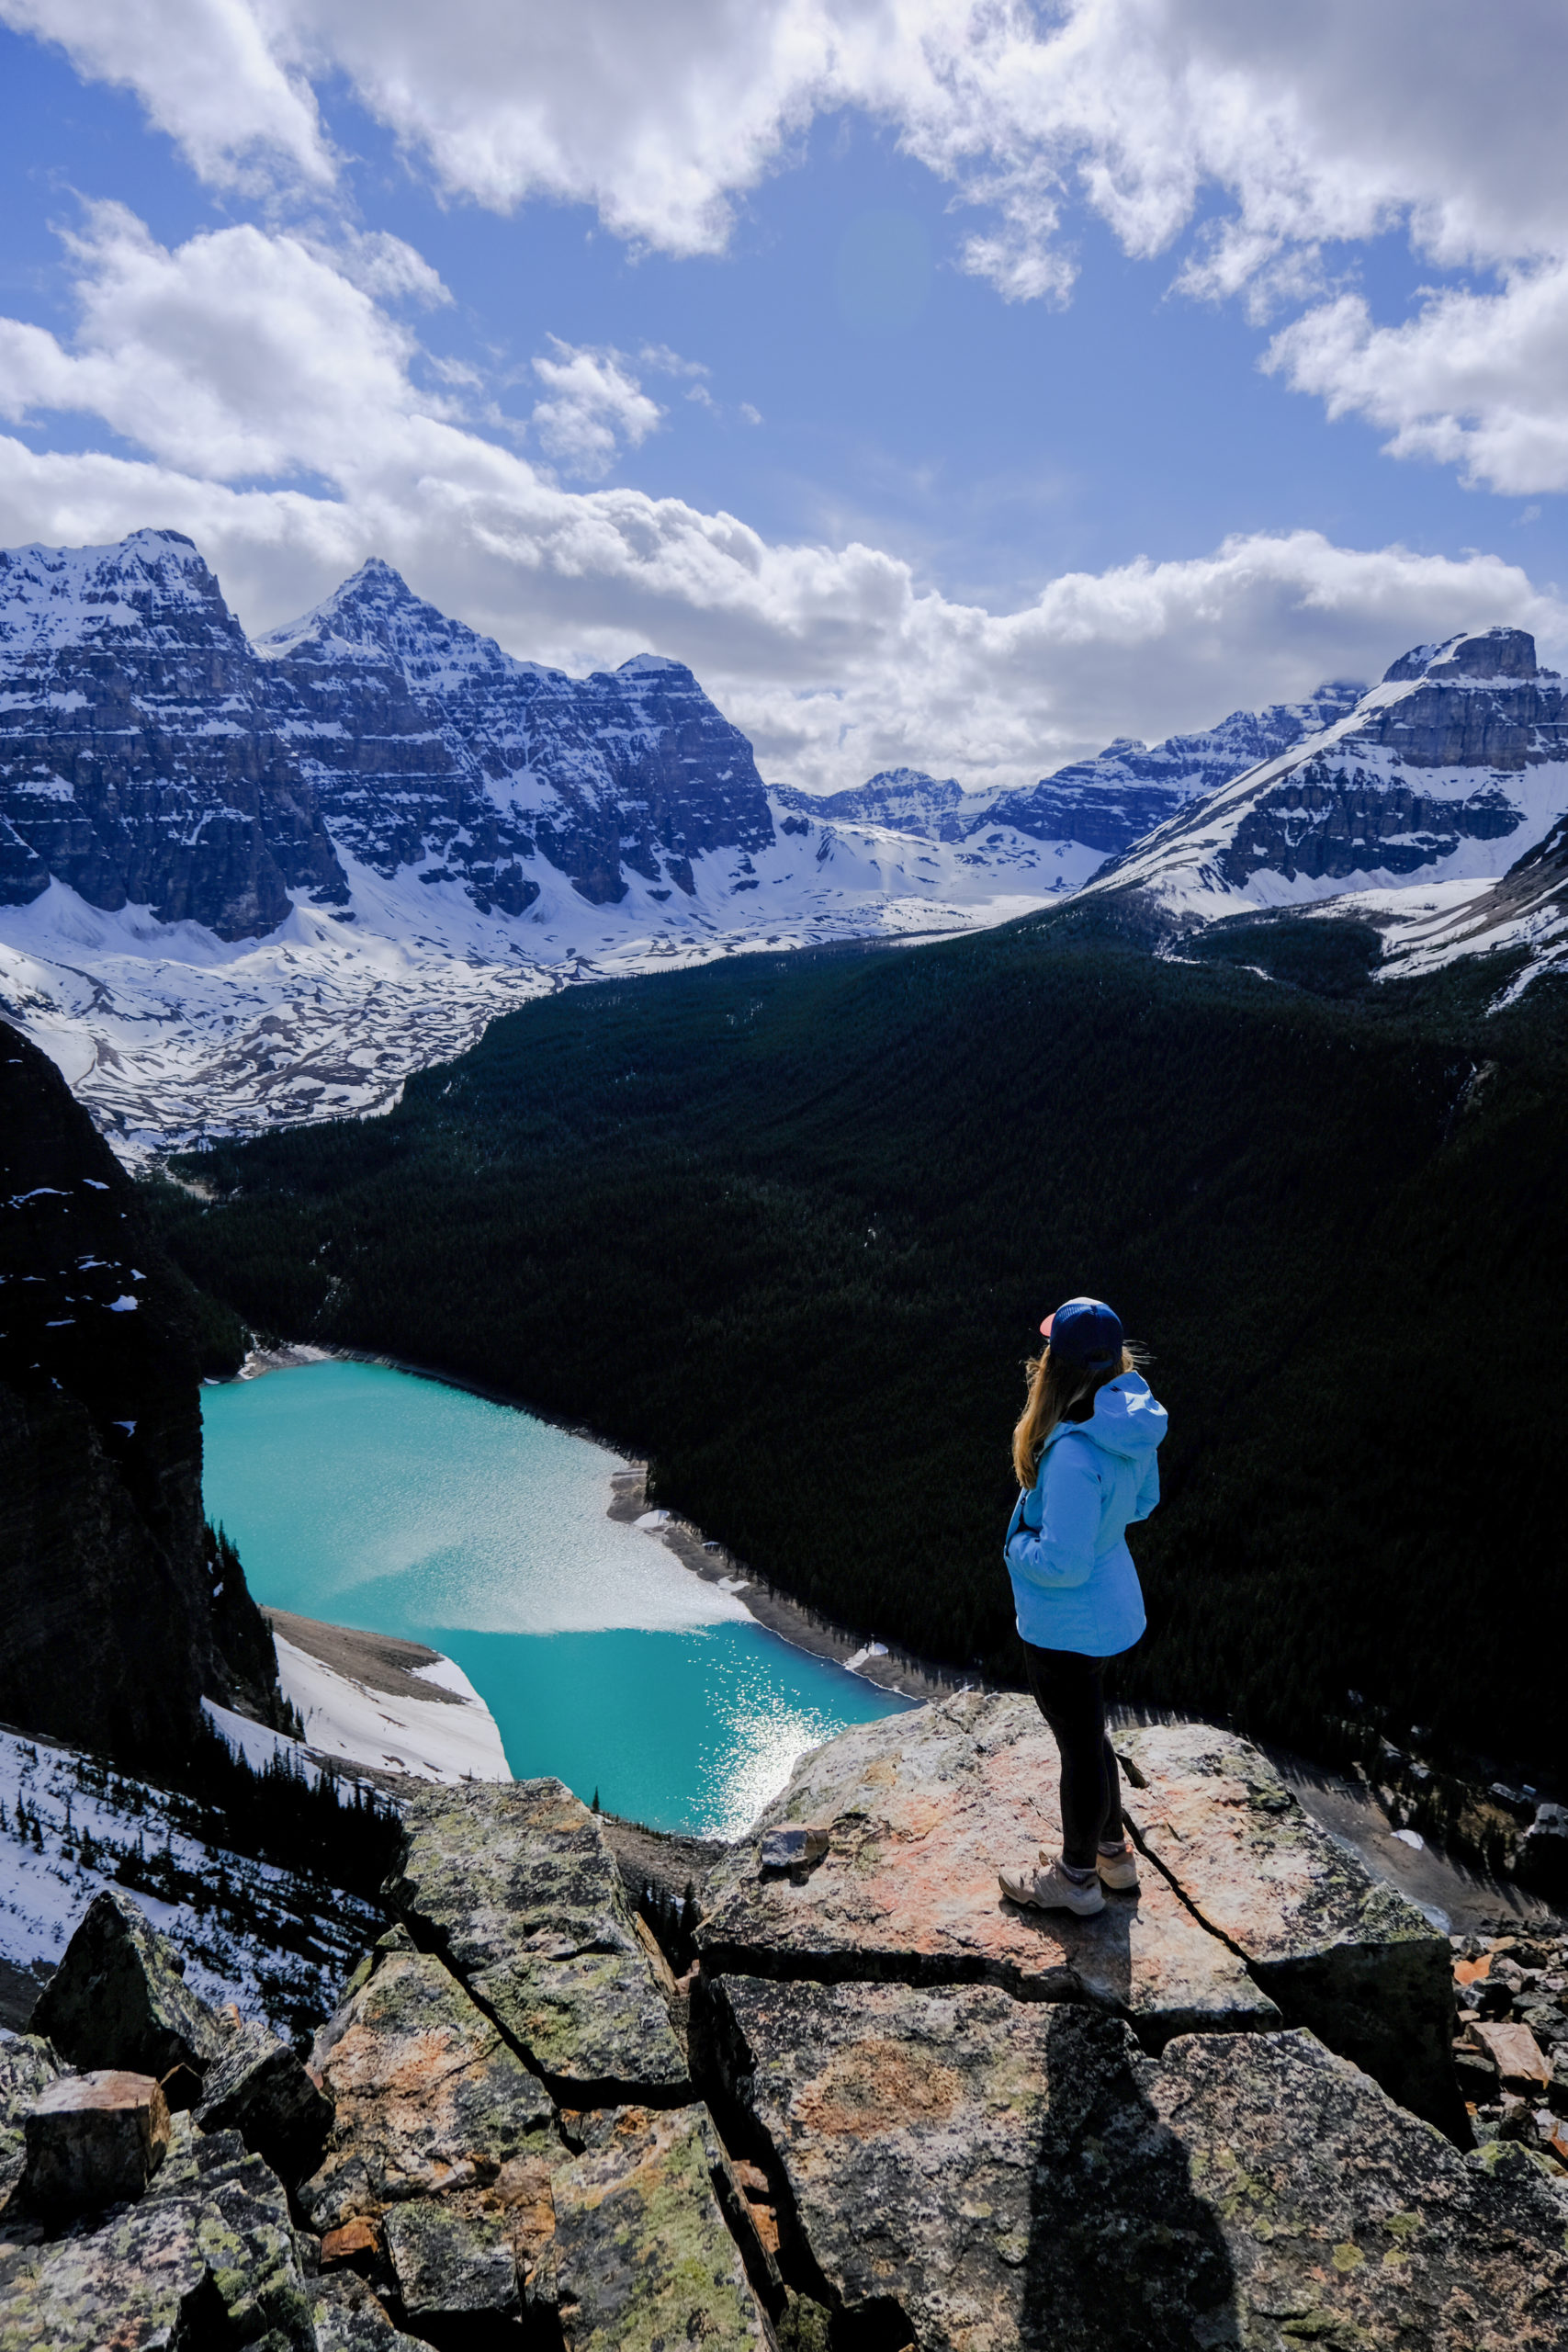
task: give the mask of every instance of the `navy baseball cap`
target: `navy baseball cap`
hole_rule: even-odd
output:
[[[1067,1301],[1042,1323],[1041,1329],[1052,1351],[1066,1362],[1088,1370],[1099,1371],[1120,1360],[1124,1343],[1122,1327],[1116,1314],[1103,1303],[1085,1296]]]

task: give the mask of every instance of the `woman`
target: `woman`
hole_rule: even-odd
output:
[[[1013,1435],[1013,1460],[1021,1489],[1005,1546],[1032,1690],[1059,1747],[1063,1851],[998,1875],[1004,1894],[1019,1904],[1089,1917],[1104,1908],[1104,1890],[1136,1892],[1136,1862],[1124,1837],[1118,1766],[1105,1730],[1104,1668],[1142,1635],[1145,1622],[1141,1589],[1123,1532],[1130,1522],[1146,1518],[1159,1498],[1156,1454],[1168,1417],[1137,1371],[1117,1316],[1100,1301],[1077,1297],[1041,1324],[1047,1348],[1029,1367],[1029,1396]]]

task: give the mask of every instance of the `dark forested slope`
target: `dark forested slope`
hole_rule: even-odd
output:
[[[1314,1746],[1350,1687],[1458,1740],[1538,1758],[1551,1751],[1564,1631],[1558,1475],[1564,1407],[1563,999],[1551,980],[1490,1016],[1498,970],[1373,988],[1364,934],[1297,922],[1218,927],[1194,963],[1157,960],[1099,913],[1066,910],[987,936],[919,950],[734,961],[699,972],[570,992],[500,1021],[472,1054],[416,1079],[389,1119],[280,1135],[194,1162],[214,1204],[164,1194],[166,1228],[188,1271],[271,1332],[386,1351],[488,1381],[651,1453],[658,1489],[788,1589],[852,1624],[956,1661],[1009,1669],[1011,1618],[998,1546],[1011,1493],[1007,1441],[1041,1313],[1076,1291],[1108,1295],[1155,1356],[1150,1375],[1172,1414],[1163,1510],[1136,1539],[1152,1625],[1122,1687]]]

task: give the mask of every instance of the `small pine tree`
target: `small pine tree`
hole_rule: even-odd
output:
[[[595,1786],[592,1802],[592,1810],[595,1815],[599,1815],[601,1811],[600,1796],[598,1787]]]

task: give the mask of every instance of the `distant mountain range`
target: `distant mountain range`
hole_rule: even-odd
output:
[[[1404,825],[1459,825],[1462,875],[1495,876],[1568,806],[1556,752],[1517,752],[1509,695],[1554,693],[1520,671],[1492,678],[1493,733],[1455,736],[1454,768],[1438,719],[1383,743],[1384,704],[1453,694],[1452,649],[1419,648],[1369,698],[1348,682],[1151,747],[1124,739],[1023,790],[977,792],[904,768],[824,797],[763,784],[750,744],[682,664],[648,654],[584,679],[521,660],[416,597],[390,567],[373,560],[301,621],[248,641],[194,544],[178,533],[146,530],[111,548],[0,553],[0,1005],[52,1055],[125,1154],[262,1125],[384,1108],[411,1069],[459,1051],[496,1012],[569,982],[813,941],[948,933],[1005,921],[1089,883],[1132,891],[1178,922],[1406,874]],[[1377,747],[1383,769],[1424,767],[1424,795],[1386,786],[1375,872],[1301,800],[1354,803]],[[1484,764],[1495,757],[1534,778],[1522,803]]]
[[[1381,684],[1323,731],[1250,768],[1158,828],[1094,877],[1093,892],[1131,894],[1176,928],[1266,906],[1308,905],[1353,894],[1359,911],[1398,918],[1436,906],[1431,891],[1446,892],[1449,910],[1536,851],[1568,807],[1568,699],[1560,674],[1538,665],[1534,639],[1520,629],[1498,627],[1415,649],[1392,664]]]

